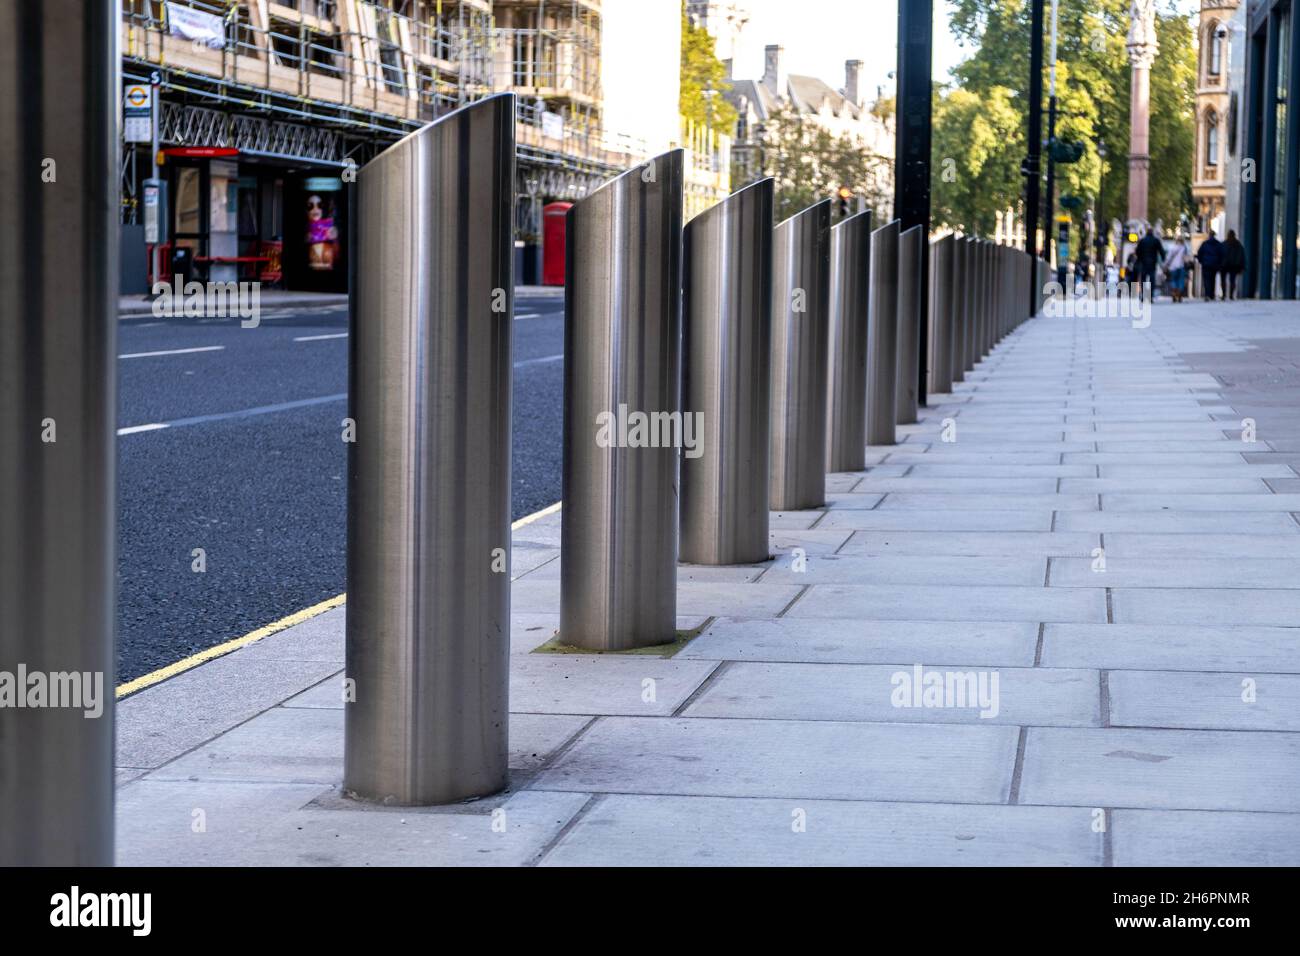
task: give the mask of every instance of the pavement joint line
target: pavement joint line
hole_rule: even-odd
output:
[[[1045,623],[1039,621],[1037,633],[1035,652],[1033,667],[1037,668],[1041,668],[1042,662],[1042,658],[1045,642]]]
[[[1019,726],[1018,731],[1017,747],[1008,794],[1008,805],[1018,805],[1019,801],[1025,753],[1027,742],[1027,726]]]
[[[1104,827],[1102,837],[1102,848],[1103,854],[1102,867],[1113,867],[1113,842],[1112,831],[1114,820],[1114,808],[1103,807],[1103,819]]]
[[[1111,713],[1109,679],[1109,669],[1100,669],[1099,674],[1099,704],[1101,724],[1103,728],[1111,728]]]
[[[593,809],[605,800],[608,795],[601,793],[595,793],[589,795],[587,800],[578,809],[527,862],[524,866],[535,867],[544,860],[578,823]]]
[[[1104,588],[1105,595],[1106,623],[1111,624],[1115,623],[1113,611],[1113,597],[1112,588],[1108,586]]]
[[[737,662],[725,659],[717,662],[709,672],[683,701],[673,710],[671,717],[682,717],[685,710],[704,694],[716,681],[720,676],[730,669]],[[707,621],[705,627],[701,629],[701,634],[707,626]]]
[[[774,616],[778,619],[784,617],[795,604],[811,589],[812,585],[800,585],[800,591],[790,600],[791,601]]]
[[[117,686],[115,696],[118,700],[178,675],[209,661],[241,649],[275,633],[306,621],[346,603],[346,591],[331,598],[272,622],[244,635],[206,649]],[[560,510],[562,502],[558,502],[513,522],[511,526],[512,531]]]

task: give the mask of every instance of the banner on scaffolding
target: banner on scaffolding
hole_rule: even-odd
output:
[[[212,49],[222,49],[226,46],[224,24],[222,17],[173,2],[166,2],[168,32],[172,35],[203,44]]]

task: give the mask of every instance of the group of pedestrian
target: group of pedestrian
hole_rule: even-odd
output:
[[[1141,297],[1154,299],[1157,273],[1162,261],[1166,277],[1166,286],[1175,304],[1186,299],[1192,253],[1185,238],[1177,236],[1168,250],[1149,227],[1130,257],[1129,272],[1137,277]],[[1195,259],[1200,265],[1202,277],[1202,294],[1205,301],[1217,300],[1221,279],[1223,300],[1236,299],[1238,280],[1246,266],[1245,249],[1233,230],[1229,230],[1225,240],[1220,241],[1211,229],[1195,253]]]
[[[1224,300],[1237,299],[1238,280],[1246,267],[1245,249],[1233,230],[1229,230],[1224,241],[1219,241],[1211,229],[1206,240],[1202,242],[1197,252],[1197,258],[1201,265],[1203,278],[1202,287],[1205,300],[1210,301],[1218,298],[1218,287],[1220,278]]]

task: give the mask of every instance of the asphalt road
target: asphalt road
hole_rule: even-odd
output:
[[[346,444],[340,439],[347,392],[347,315],[344,307],[264,312],[258,328],[241,329],[238,319],[124,318],[119,326],[118,474],[119,682],[131,679],[334,596],[345,589]],[[521,297],[516,300],[514,354],[513,517],[521,517],[558,501],[561,491],[563,299]],[[194,571],[200,547],[205,571]]]

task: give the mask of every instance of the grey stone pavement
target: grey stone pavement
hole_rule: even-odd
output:
[[[892,446],[871,448],[866,472],[829,475],[827,508],[773,516],[773,562],[746,567],[679,569],[679,624],[703,632],[673,656],[532,653],[559,625],[559,514],[515,529],[511,678],[511,789],[501,796],[445,808],[364,808],[341,797],[343,606],[127,698],[119,708],[118,858],[122,864],[439,864],[1300,865],[1300,308],[1293,303],[1157,304],[1149,329],[1118,319],[1040,318],[1024,324]],[[905,694],[896,686],[920,667],[923,675],[973,674],[991,694],[980,708],[960,699]],[[1243,441],[1243,418],[1255,419],[1254,442]]]

